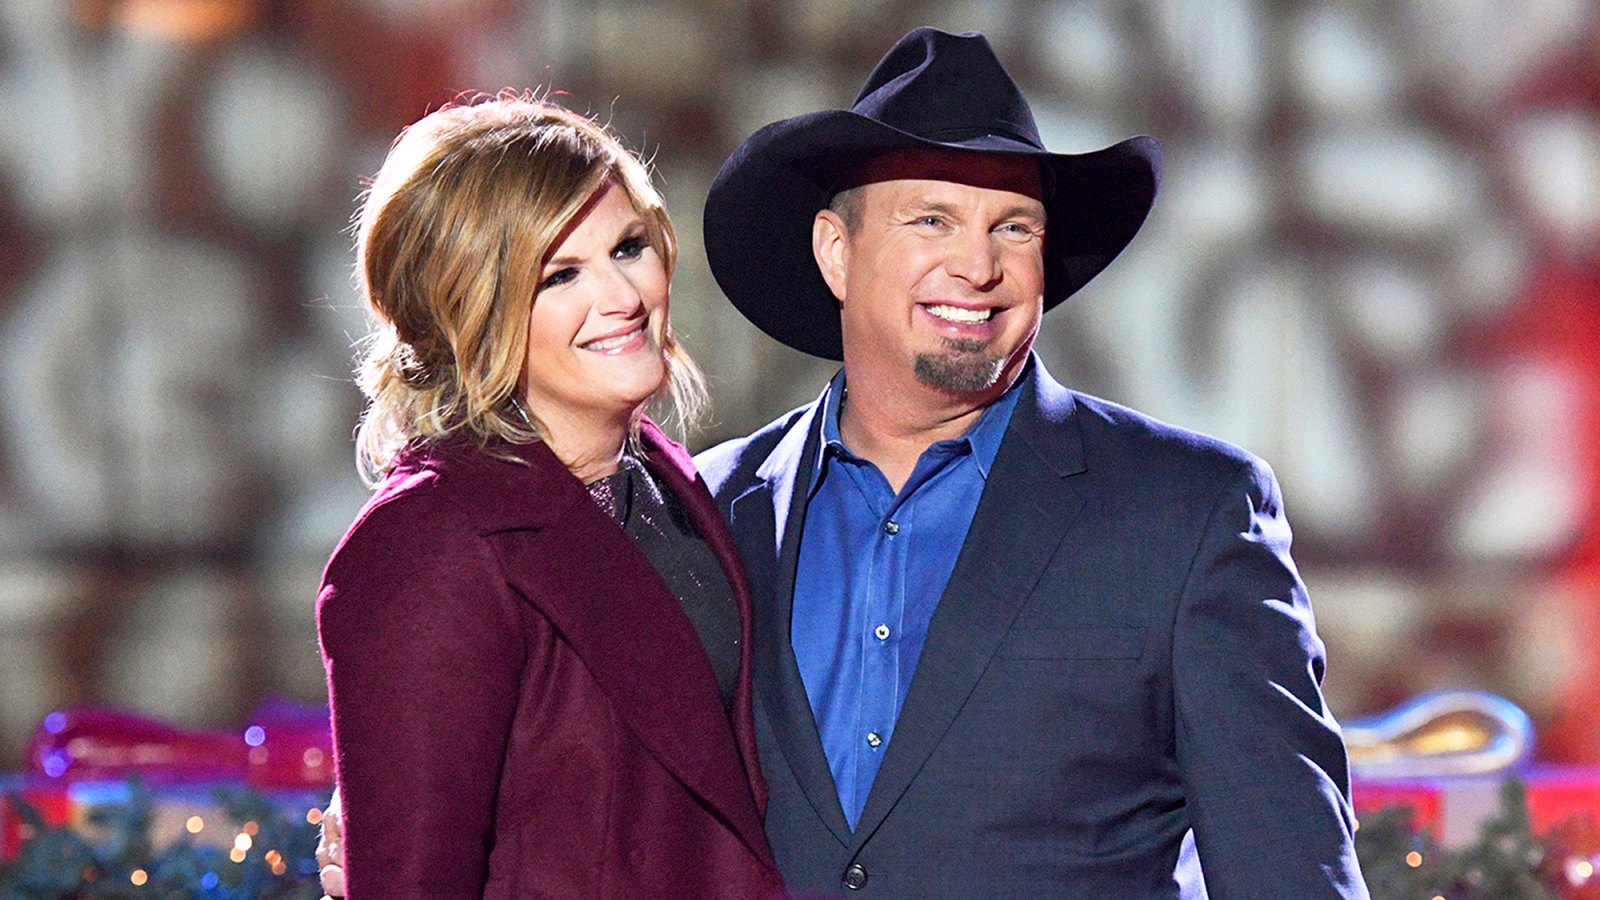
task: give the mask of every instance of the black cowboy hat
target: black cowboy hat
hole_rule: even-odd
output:
[[[828,110],[779,121],[756,132],[727,159],[709,192],[704,217],[705,244],[712,272],[724,292],[747,319],[776,340],[815,357],[843,358],[838,303],[822,278],[811,252],[811,222],[859,165],[887,151],[918,148],[1009,154],[1038,158],[1047,175],[1044,310],[1061,303],[1101,271],[1128,245],[1151,209],[1159,180],[1161,149],[1156,139],[1139,135],[1097,152],[1055,154],[1043,149],[1029,105],[981,34],[955,35],[920,27],[899,40],[877,65],[849,110]]]

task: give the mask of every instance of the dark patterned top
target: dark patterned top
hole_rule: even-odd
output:
[[[732,589],[717,559],[670,491],[662,491],[643,464],[631,454],[624,454],[619,471],[587,485],[594,501],[624,529],[677,597],[706,651],[726,709],[730,710],[740,662],[740,620]]]

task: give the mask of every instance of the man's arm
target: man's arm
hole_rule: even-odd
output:
[[[1175,625],[1173,653],[1178,755],[1193,816],[1197,848],[1210,897],[1367,898],[1355,856],[1347,758],[1339,730],[1320,693],[1325,657],[1305,590],[1289,554],[1291,537],[1276,479],[1264,462],[1246,463],[1216,498],[1185,585]]]

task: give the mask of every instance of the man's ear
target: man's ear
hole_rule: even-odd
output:
[[[849,255],[849,240],[848,229],[838,214],[828,209],[822,209],[814,217],[812,240],[814,257],[824,280],[835,297],[843,304],[845,297]]]

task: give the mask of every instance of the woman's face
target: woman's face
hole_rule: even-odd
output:
[[[664,262],[650,242],[645,225],[623,189],[607,183],[589,203],[544,263],[531,310],[525,376],[526,400],[534,416],[549,425],[628,416],[660,388],[668,373],[661,344],[667,320],[669,287]]]

